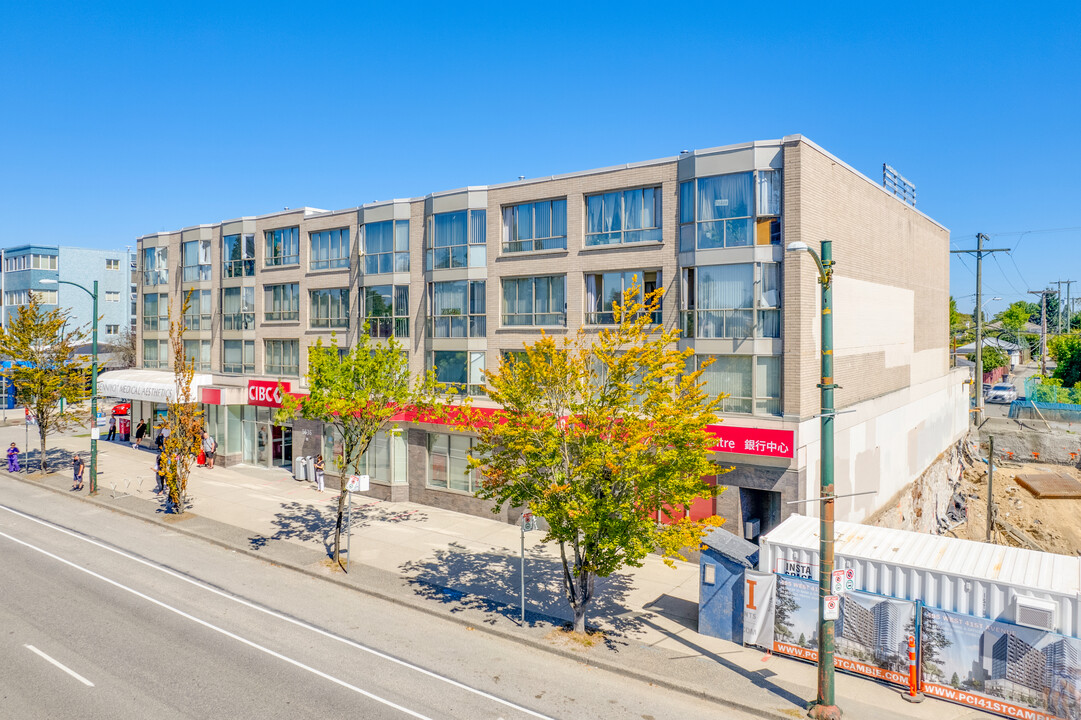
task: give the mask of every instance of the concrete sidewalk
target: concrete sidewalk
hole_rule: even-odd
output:
[[[287,471],[245,467],[194,469],[188,485],[193,508],[180,519],[164,514],[160,498],[154,495],[153,452],[121,443],[99,442],[99,495],[86,500],[282,565],[494,633],[536,648],[769,717],[802,717],[806,702],[815,696],[816,666],[697,634],[698,565],[679,562],[674,570],[652,555],[643,565],[598,582],[596,598],[588,622],[606,632],[605,641],[590,648],[568,647],[552,629],[570,616],[562,591],[558,547],[540,545],[541,532],[526,533],[527,616],[525,624],[520,623],[520,529],[500,522],[410,503],[389,503],[356,496],[353,508],[351,573],[336,571],[327,560],[333,541],[336,490],[318,493],[312,484],[295,481]],[[993,717],[971,709],[930,699],[916,706],[903,701],[897,688],[838,673],[838,705],[852,718],[922,718],[946,720]],[[88,451],[88,436],[50,437],[62,465],[43,481],[20,479],[71,494],[70,451]],[[24,427],[0,427],[0,443],[16,442],[26,452]]]

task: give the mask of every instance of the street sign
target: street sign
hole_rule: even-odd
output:
[[[850,592],[855,591],[854,570],[853,568],[847,568],[845,571],[845,579],[844,588],[845,592]]]
[[[845,570],[833,570],[831,578],[831,595],[840,595],[844,593],[845,587]]]
[[[532,513],[527,511],[522,514],[521,523],[523,532],[528,532],[536,529],[536,523]]]
[[[368,491],[370,488],[370,476],[366,475],[356,476],[358,475],[351,475],[346,486],[347,491],[352,492],[359,492]]]
[[[839,596],[833,595],[829,595],[824,598],[824,607],[823,620],[834,621],[839,618],[840,602]]]

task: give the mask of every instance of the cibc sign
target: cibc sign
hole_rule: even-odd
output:
[[[278,408],[282,406],[283,395],[289,392],[291,387],[289,382],[257,380],[248,380],[248,405]]]

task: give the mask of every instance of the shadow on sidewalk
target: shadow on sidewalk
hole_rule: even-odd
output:
[[[333,557],[333,542],[337,516],[337,504],[327,507],[298,502],[284,503],[270,524],[277,530],[272,535],[256,535],[248,538],[249,546],[254,550],[264,549],[270,541],[321,542],[328,559]],[[422,511],[392,509],[378,503],[369,503],[362,505],[354,505],[351,514],[351,527],[355,530],[365,528],[377,523],[426,522],[429,516]],[[346,527],[343,520],[343,536]]]
[[[73,452],[56,446],[46,449],[46,459],[50,473],[62,473],[66,470],[70,480],[72,465]],[[40,448],[32,450],[27,450],[23,453],[22,470],[32,474],[39,472],[39,460],[41,455]],[[89,453],[85,451],[80,451],[87,465],[87,472],[89,472]]]
[[[453,542],[449,548],[437,550],[433,558],[403,563],[400,567],[417,595],[452,606],[451,613],[471,609],[504,616],[516,620],[520,617],[521,601],[520,556],[493,551],[475,551]],[[526,598],[527,620],[531,622],[542,621],[560,625],[572,618],[572,612],[566,598],[563,585],[563,571],[561,562],[535,549],[526,551]],[[597,578],[594,597],[587,611],[587,618],[604,618],[607,628],[622,634],[635,630],[642,620],[632,615],[625,603],[631,589],[631,579],[620,574],[606,578]],[[491,618],[485,621],[493,625],[497,619]]]

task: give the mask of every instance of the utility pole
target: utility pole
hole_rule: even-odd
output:
[[[983,376],[982,353],[983,337],[982,306],[982,259],[984,255],[999,252],[1009,252],[1009,249],[985,249],[983,245],[984,241],[989,241],[988,237],[982,233],[978,233],[976,237],[977,241],[977,250],[952,250],[950,254],[974,254],[976,258],[976,331],[975,371],[976,423],[982,422],[983,416]]]
[[[1065,327],[1065,332],[1069,333],[1071,330],[1071,314],[1070,285],[1078,281],[1068,280],[1058,282],[1061,291],[1061,285],[1066,285],[1066,296],[1065,305],[1061,302],[1059,303],[1060,311],[1060,318],[1064,312],[1066,324]],[[1060,332],[1061,330],[1061,322],[1060,324]]]
[[[1052,291],[1048,289],[1040,291],[1027,291],[1031,294],[1040,295],[1041,299],[1041,375],[1046,376],[1047,334],[1046,303],[1046,297],[1050,294],[1057,294],[1057,291]]]

